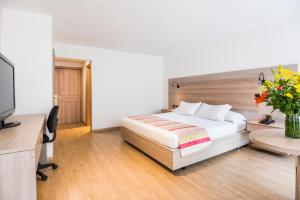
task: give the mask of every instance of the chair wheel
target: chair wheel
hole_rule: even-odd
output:
[[[45,175],[42,175],[41,178],[42,181],[45,181],[49,178]]]
[[[52,164],[52,169],[57,169],[58,167],[58,165],[54,164],[53,166]]]

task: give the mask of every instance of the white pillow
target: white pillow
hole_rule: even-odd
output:
[[[181,102],[178,108],[177,108],[172,112],[176,112],[175,113],[184,115],[193,116],[198,109],[201,105],[202,104],[201,102],[197,103],[190,103],[182,101]]]
[[[211,105],[203,103],[201,107],[199,109],[195,114],[195,117],[212,120],[219,121],[223,121],[225,120],[225,116],[229,110],[230,110],[232,106],[227,104],[223,105]]]
[[[237,124],[243,123],[246,119],[245,118],[242,114],[236,112],[230,111],[225,115],[225,120]]]

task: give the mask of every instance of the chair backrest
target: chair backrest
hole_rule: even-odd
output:
[[[48,117],[47,122],[47,127],[49,131],[49,132],[54,134],[53,137],[54,138],[50,141],[54,141],[56,137],[56,132],[58,121],[58,117],[57,119],[58,114],[59,106],[54,106],[51,111]]]

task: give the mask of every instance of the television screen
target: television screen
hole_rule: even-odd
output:
[[[15,108],[14,91],[14,68],[9,63],[4,60],[0,58],[0,116],[9,111]]]

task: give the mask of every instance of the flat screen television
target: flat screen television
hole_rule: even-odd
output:
[[[5,120],[15,112],[16,105],[15,100],[15,73],[14,66],[5,56],[0,53],[0,129],[13,127],[18,125],[21,123],[17,122],[5,122]]]

